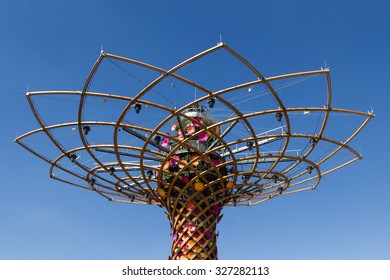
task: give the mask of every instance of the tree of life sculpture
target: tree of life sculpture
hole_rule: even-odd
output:
[[[365,112],[333,108],[329,69],[324,69],[266,77],[240,55],[224,43],[219,44],[196,55],[167,70],[136,60],[102,52],[89,74],[81,91],[44,91],[27,93],[27,99],[40,127],[17,138],[16,142],[50,165],[50,177],[68,184],[94,191],[108,200],[133,204],[148,204],[163,207],[171,225],[172,244],[170,260],[218,259],[216,226],[222,217],[221,210],[227,206],[253,206],[279,196],[316,188],[323,176],[362,157],[348,145],[373,116],[372,112]],[[359,124],[350,131],[337,129],[342,122],[332,116],[345,116],[359,119]],[[221,70],[214,70],[219,63]]]

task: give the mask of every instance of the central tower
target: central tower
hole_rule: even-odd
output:
[[[157,191],[160,198],[166,203],[173,236],[171,259],[217,259],[216,232],[217,223],[222,219],[221,208],[230,200],[234,199],[232,192],[234,185],[227,175],[233,172],[228,169],[223,158],[216,151],[212,149],[219,140],[220,134],[220,129],[208,115],[206,107],[195,103],[193,106],[183,111],[183,115],[172,125],[171,130],[174,134],[175,140],[163,139],[161,145],[166,147],[171,146],[171,156],[162,161],[163,170]],[[208,104],[213,107],[215,100],[209,99]]]

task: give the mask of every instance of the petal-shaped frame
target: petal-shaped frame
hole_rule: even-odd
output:
[[[185,193],[178,190],[179,194],[171,195],[172,190],[167,194],[170,198],[160,197],[158,190],[168,176],[172,185],[186,177],[186,171],[197,175],[190,178],[189,185],[193,184],[198,180],[205,182],[207,186],[223,185],[230,181],[234,187],[214,191],[215,199],[220,193],[225,198],[220,202],[225,206],[242,206],[255,205],[275,197],[316,188],[323,176],[347,165],[361,158],[360,154],[349,146],[350,141],[359,133],[374,115],[370,112],[362,112],[332,107],[332,94],[329,69],[324,69],[266,77],[240,55],[224,43],[219,44],[188,59],[167,70],[140,61],[102,52],[87,78],[82,91],[62,91],[28,92],[27,96],[31,109],[41,127],[16,138],[16,142],[38,157],[50,164],[49,174],[52,178],[75,186],[92,190],[112,201],[136,204],[154,204],[169,209],[181,204],[180,199]],[[211,54],[222,50],[226,51],[239,63],[251,71],[257,79],[218,90],[213,90],[179,74],[180,70]],[[110,93],[88,91],[104,60],[129,64],[155,72],[157,78],[145,84],[139,92],[132,96]],[[321,76],[326,82],[326,103],[321,107],[286,107],[280,95],[271,83],[296,78],[307,78]],[[34,103],[35,99],[49,96],[73,96],[79,98],[77,119],[73,122],[47,125]],[[157,92],[157,87],[168,80],[172,79],[193,88],[202,93],[199,97],[178,107],[169,103],[154,102],[148,95]],[[242,106],[238,107],[231,101],[231,93],[261,85],[274,102],[274,106],[267,109],[251,110]],[[325,132],[330,114],[346,114],[361,117],[360,125],[343,141],[327,138]],[[115,121],[88,120],[85,113],[88,106],[87,98],[100,98],[104,103],[119,102],[122,106]],[[306,114],[306,112],[318,113],[322,116],[316,133],[298,133],[291,130],[293,114]],[[229,117],[219,119],[209,123],[201,122],[188,113],[195,108],[204,108],[202,112],[207,115],[206,105],[211,102],[217,104],[229,112]],[[57,157],[50,157],[29,147],[27,138],[42,134],[50,139],[58,153]],[[78,132],[81,145],[66,147],[56,135],[56,131],[65,128],[75,128]],[[155,116],[160,118],[151,125],[143,125],[142,120],[135,123],[128,121],[129,116],[141,116],[146,108],[156,111]],[[168,129],[175,121],[178,125],[181,131],[185,131],[184,124],[189,122],[198,128],[190,134],[184,133],[180,137],[171,135]],[[104,143],[96,144],[89,140],[89,135],[100,129],[110,131],[112,137]],[[282,121],[282,125],[266,131],[257,131],[256,124],[261,117],[268,122],[270,118]],[[183,148],[198,154],[197,158],[185,160],[178,159],[177,155]],[[306,146],[295,154],[291,153],[289,149],[293,142]],[[277,150],[272,152],[262,152],[263,148],[276,142],[280,143]],[[341,153],[350,155],[345,160],[326,165]],[[333,148],[326,149],[326,153],[313,157],[317,148],[322,145]],[[182,171],[174,172],[164,167],[180,164]],[[209,168],[201,170],[195,166],[199,161],[206,162]],[[124,134],[136,140],[129,144],[122,141]],[[206,148],[200,146],[202,136],[208,140]],[[80,154],[89,159],[86,163],[78,159]],[[158,140],[164,139],[172,145],[165,146]],[[215,155],[223,159],[219,162],[211,161]],[[210,172],[217,175],[210,181],[209,176]],[[244,136],[237,139],[236,134]],[[243,135],[240,130],[246,131]]]

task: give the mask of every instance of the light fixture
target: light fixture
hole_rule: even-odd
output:
[[[247,184],[245,183],[247,183],[250,176],[248,175],[243,175],[242,177],[243,183]]]
[[[135,111],[137,114],[140,113],[141,109],[142,109],[142,105],[140,103],[136,103],[134,107]]]
[[[77,158],[77,155],[73,154],[71,154],[70,153],[69,158],[71,161],[71,162],[75,162]]]
[[[130,199],[131,202],[134,202],[135,198],[134,196],[131,196]]]
[[[310,141],[311,145],[314,146],[315,146],[315,144],[319,141],[315,138],[311,138]]]
[[[237,201],[236,197],[233,197],[233,205],[236,206],[237,205]]]
[[[278,122],[281,122],[283,115],[283,113],[279,112],[276,113],[276,118]]]
[[[161,141],[161,136],[157,135],[154,137],[154,141],[156,145],[160,145]]]
[[[248,141],[247,143],[247,147],[249,151],[251,151],[253,147],[253,142],[252,141]]]
[[[83,126],[83,129],[82,127],[84,135],[88,135],[88,134],[91,130],[92,129],[88,126]]]
[[[314,169],[313,166],[307,166],[307,168],[305,169],[307,169],[309,174],[311,174],[313,169]]]
[[[278,178],[278,176],[277,175],[273,175],[272,178],[275,184],[277,182]]]
[[[89,184],[92,188],[95,184],[96,182],[96,179],[92,177],[92,178],[89,179]]]
[[[108,171],[109,174],[112,175],[116,172],[116,169],[114,167],[110,167]]]
[[[213,108],[215,104],[215,99],[214,98],[210,98],[208,101],[208,104],[210,108]]]
[[[153,171],[149,169],[147,172],[147,175],[148,179],[151,179],[153,174]]]
[[[282,194],[283,190],[283,188],[282,187],[278,187],[278,193],[281,194]]]

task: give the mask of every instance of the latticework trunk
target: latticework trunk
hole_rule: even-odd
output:
[[[174,211],[171,215],[172,217],[172,233],[173,237],[172,246],[172,253],[171,258],[174,260],[214,260],[218,258],[216,242],[217,236],[216,228],[220,210],[220,206],[217,204],[212,204],[206,203],[207,199],[204,200],[197,203],[195,200],[189,200],[182,209]]]

